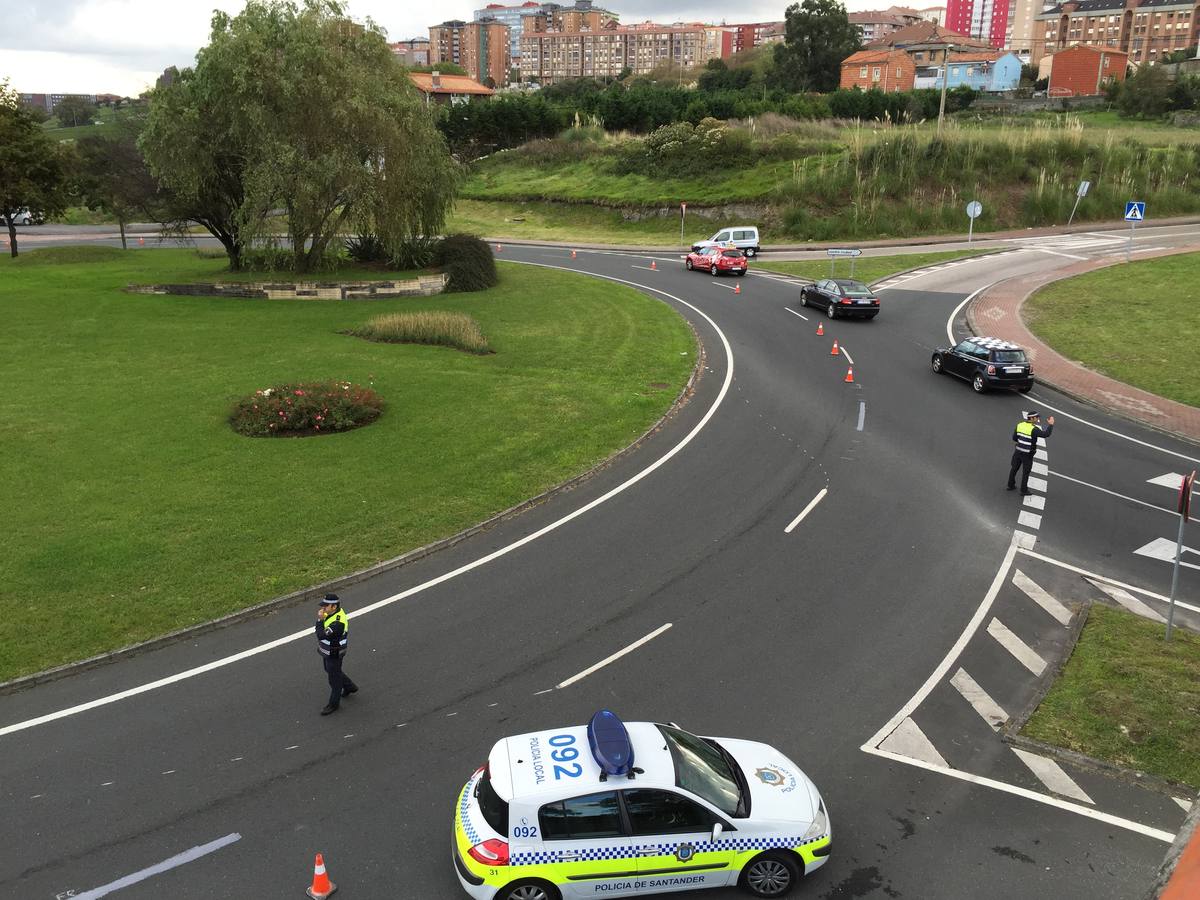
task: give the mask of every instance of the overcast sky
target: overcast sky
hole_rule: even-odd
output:
[[[146,89],[167,65],[190,66],[197,49],[206,43],[213,9],[235,13],[245,5],[242,0],[0,0],[0,81],[7,77],[16,91],[35,93],[111,93],[134,96]],[[782,20],[785,0],[749,0],[733,5],[723,0],[599,0],[595,4],[612,10],[626,22],[651,20],[667,23],[675,21],[748,22]],[[436,0],[432,3],[413,0],[349,0],[350,16],[359,19],[370,17],[386,30],[392,41],[428,35],[428,26],[453,18],[471,20],[474,9],[487,5],[476,0]],[[849,9],[885,8],[892,3],[873,0],[848,0]]]

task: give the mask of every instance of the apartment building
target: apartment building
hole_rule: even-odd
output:
[[[427,66],[430,62],[430,40],[423,38],[414,38],[409,40],[390,43],[389,46],[396,58],[405,66]]]
[[[914,9],[894,6],[886,10],[876,11],[853,12],[848,15],[849,22],[857,27],[862,35],[862,44],[869,44],[877,41],[891,33],[909,25],[915,24],[926,18]]]
[[[1200,5],[1194,0],[1066,0],[1036,15],[1033,42],[1033,62],[1039,62],[1044,55],[1057,54],[1067,48],[1077,46],[1109,48],[1127,53],[1129,62],[1135,64],[1159,62],[1166,55],[1195,45],[1200,37]]]
[[[1008,30],[1012,0],[948,0],[946,16],[946,27],[951,30],[982,41],[995,48],[1003,47]]]
[[[531,32],[527,26],[521,38],[520,70],[523,81],[534,81],[546,85],[577,77],[616,78],[626,67],[636,74],[645,74],[663,65],[674,65],[686,68],[703,64],[712,57],[714,43],[705,27],[697,25],[667,26],[646,23],[631,27],[610,26],[598,31],[561,31]]]
[[[525,18],[530,18],[531,27],[536,31],[560,30],[567,31],[599,30],[607,22],[617,22],[617,14],[593,5],[592,0],[577,0],[572,4],[565,4],[529,0],[518,5],[506,5],[493,3],[474,11],[473,17],[475,21],[494,20],[510,27],[510,56],[516,65],[520,55],[520,38],[526,26]]]
[[[489,78],[497,85],[506,84],[512,64],[508,26],[495,20],[468,21],[452,20],[430,28],[429,66],[447,62],[463,66],[469,78],[482,83]]]
[[[781,21],[766,22],[739,24],[728,26],[733,32],[733,52],[739,52],[765,44],[783,42],[785,35],[785,23]]]

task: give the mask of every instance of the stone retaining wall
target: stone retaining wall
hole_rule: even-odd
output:
[[[336,283],[300,282],[229,282],[155,285],[127,285],[126,290],[134,293],[191,296],[213,296],[258,299],[378,299],[413,296],[430,296],[443,292],[448,276],[440,273],[401,281],[367,281]]]

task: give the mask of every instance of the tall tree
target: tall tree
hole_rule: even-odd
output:
[[[217,11],[213,16],[210,43],[198,53],[195,68],[182,70],[173,84],[155,89],[141,146],[154,174],[184,201],[188,214],[222,240],[233,268],[240,268],[242,253],[256,240],[271,240],[271,211],[284,209],[295,270],[310,271],[344,229],[375,232],[393,247],[416,235],[440,232],[458,182],[458,169],[416,92],[376,25],[350,21],[337,0],[307,0],[301,5],[281,0],[251,0],[236,18]]]
[[[77,181],[81,198],[90,209],[102,211],[114,217],[119,225],[123,249],[127,248],[126,226],[136,216],[156,220],[160,218],[159,210],[164,200],[137,145],[137,126],[135,122],[123,121],[114,135],[88,136],[77,142],[80,165]]]
[[[804,0],[788,7],[785,14],[785,42],[775,46],[774,52],[778,82],[784,88],[793,91],[829,92],[838,89],[842,61],[861,47],[861,32],[850,23],[844,5],[836,0]]]
[[[72,127],[91,124],[97,112],[97,107],[85,98],[80,96],[69,95],[63,98],[54,108],[54,114],[62,127]]]
[[[0,82],[0,220],[7,228],[11,257],[18,257],[18,240],[14,222],[16,215],[26,209],[44,216],[62,213],[68,200],[67,152],[55,141],[48,136],[33,114],[20,103],[19,96],[6,81]]]

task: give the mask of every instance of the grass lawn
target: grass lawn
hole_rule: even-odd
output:
[[[1200,333],[1200,253],[1120,264],[1052,284],[1035,293],[1024,305],[1025,320],[1033,332],[1063,355],[1097,371],[1150,392],[1193,406],[1200,406],[1200,382],[1195,371],[1196,335]]]
[[[0,260],[0,324],[8,349],[0,361],[0,479],[6,490],[0,582],[39,628],[34,646],[0,645],[0,680],[119,647],[346,573],[460,530],[590,467],[641,434],[671,403],[695,362],[694,337],[672,309],[636,291],[574,274],[500,263],[501,283],[490,291],[427,298],[368,301],[270,301],[128,294],[125,284],[222,278],[224,262],[184,250],[132,251],[66,247]],[[388,404],[379,422],[353,432],[304,439],[254,439],[235,435],[227,421],[235,399],[282,381],[344,379],[375,387]],[[481,357],[441,347],[376,343],[340,334],[382,313],[427,310],[467,313],[479,323],[495,354]]]
[[[1165,626],[1097,603],[1092,608],[1080,639],[1061,676],[1022,731],[1026,736],[1200,789],[1200,635],[1176,629],[1169,644],[1164,639]]]
[[[869,283],[883,279],[897,272],[961,258],[966,258],[992,252],[988,250],[957,250],[882,256],[865,256],[855,259],[854,278]],[[757,268],[795,275],[816,280],[830,277],[830,264],[828,260],[807,261],[769,261],[760,263]],[[850,277],[849,259],[837,259],[833,273],[837,277]]]
[[[494,202],[459,199],[445,228],[447,232],[461,231],[491,237],[591,243],[680,247],[680,221],[678,217],[648,217],[639,221],[626,221],[619,210],[588,204]],[[686,236],[689,241],[708,238],[726,224],[691,216],[687,220]]]

